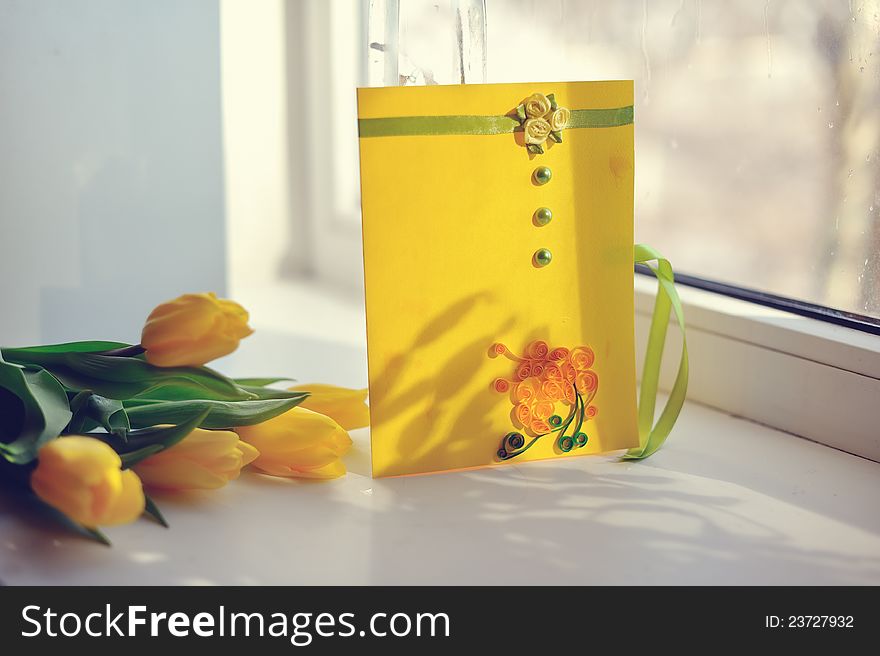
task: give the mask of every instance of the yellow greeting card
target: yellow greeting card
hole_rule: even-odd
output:
[[[359,89],[358,95],[373,472],[376,477],[457,469],[603,452],[638,446],[633,319],[633,82],[610,81],[384,88]]]

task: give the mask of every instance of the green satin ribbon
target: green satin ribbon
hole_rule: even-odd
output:
[[[684,316],[680,300],[674,285],[674,276],[671,264],[650,246],[639,244],[634,246],[634,262],[646,264],[658,280],[658,291],[653,313],[640,386],[638,415],[639,447],[629,449],[623,458],[634,460],[646,458],[659,449],[671,431],[680,413],[686,397],[688,382],[688,355],[686,341]],[[665,406],[655,425],[654,420],[660,368],[671,311],[675,314],[682,337],[682,349],[678,372]],[[646,263],[657,260],[656,267]]]
[[[521,127],[520,121],[507,115],[491,116],[459,115],[461,116],[417,116],[358,119],[359,137],[416,136],[473,135],[492,135],[512,133]],[[633,120],[633,106],[628,106],[610,109],[585,109],[573,110],[565,129],[616,127],[631,124]]]

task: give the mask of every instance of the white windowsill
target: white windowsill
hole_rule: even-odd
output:
[[[584,457],[449,474],[378,480],[369,478],[369,430],[354,431],[355,448],[346,459],[351,472],[345,478],[325,483],[278,480],[249,473],[220,491],[157,498],[172,527],[166,531],[148,519],[106,531],[115,544],[112,550],[27,519],[0,494],[0,580],[7,584],[392,584],[633,583],[880,584],[880,518],[874,501],[880,494],[879,464],[690,402],[665,448],[643,463],[619,463],[614,456]],[[302,381],[322,380],[355,386],[366,383],[362,315],[343,297],[310,298],[307,288],[297,287],[266,294],[266,311],[257,297],[238,296],[251,309],[258,332],[219,367],[232,375],[295,372]],[[300,319],[283,326],[261,325],[259,318],[288,305]],[[314,325],[333,326],[322,335]]]
[[[690,367],[689,399],[860,456],[880,462],[880,337],[694,288],[678,285],[686,320]],[[637,353],[640,370],[657,283],[648,276],[637,275],[635,282]],[[660,382],[665,389],[670,389],[677,368],[681,339],[676,328],[670,327]]]

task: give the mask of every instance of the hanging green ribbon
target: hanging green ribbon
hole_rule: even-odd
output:
[[[423,116],[391,117],[358,119],[359,137],[416,136],[471,135],[492,135],[513,133],[522,126],[519,120],[506,115],[490,116],[461,115],[457,116]],[[631,124],[633,120],[633,106],[628,106],[610,109],[586,109],[572,110],[570,119],[564,129],[617,127]]]
[[[674,276],[671,264],[650,246],[639,244],[634,246],[634,262],[646,264],[658,280],[658,291],[653,313],[640,386],[638,415],[639,447],[629,449],[623,458],[636,460],[648,457],[659,449],[671,431],[679,415],[686,397],[688,382],[688,357],[683,310],[674,283]],[[682,336],[682,349],[678,372],[666,404],[655,425],[654,420],[660,368],[671,311],[675,314]],[[657,267],[646,263],[657,260]]]

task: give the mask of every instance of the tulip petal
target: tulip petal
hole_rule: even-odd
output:
[[[236,302],[225,299],[218,299],[214,293],[201,294],[186,294],[156,307],[149,316],[142,331],[141,342],[146,351],[146,360],[157,366],[198,366],[236,350],[239,340],[254,332],[247,324],[248,312]]]
[[[230,481],[227,477],[212,471],[198,463],[190,460],[177,459],[173,460],[168,459],[158,463],[151,463],[152,457],[137,465],[134,469],[148,488],[172,490],[201,489],[217,489],[226,485]]]
[[[319,444],[325,441],[336,431],[341,429],[333,419],[319,413],[297,406],[280,415],[261,423],[250,426],[236,427],[235,432],[243,439],[254,446],[261,452],[278,449],[298,449]]]
[[[256,448],[249,444],[243,441],[239,441],[238,447],[241,453],[242,467],[247,466],[258,458],[260,454]]]
[[[199,366],[235,351],[238,345],[238,340],[219,335],[213,335],[201,341],[176,341],[162,344],[157,348],[147,348],[145,356],[149,363],[160,367],[191,366]]]
[[[324,384],[308,384],[289,387],[288,391],[307,391],[311,393],[299,406],[328,416],[335,420],[343,429],[350,430],[367,426],[370,420],[369,409],[365,402],[368,394],[368,389],[350,389]]]
[[[266,474],[278,477],[293,478],[329,479],[336,478],[345,475],[346,471],[345,465],[342,461],[337,459],[321,467],[307,468],[296,468],[277,464],[273,464],[266,467],[261,467],[257,464],[253,465]]]
[[[102,525],[109,526],[128,523],[135,520],[145,511],[145,497],[140,479],[132,470],[121,471],[121,490],[98,523]]]
[[[42,447],[38,455],[38,464],[31,476],[31,486],[37,496],[72,519],[87,527],[93,528],[102,525],[125,523],[134,519],[144,510],[144,499],[140,482],[133,473],[121,471],[121,460],[111,447],[96,439],[83,436],[70,436],[56,439]]]

